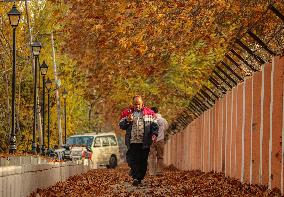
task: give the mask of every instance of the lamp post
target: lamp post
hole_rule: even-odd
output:
[[[32,147],[32,151],[35,155],[36,153],[36,134],[37,110],[37,76],[38,70],[37,72],[38,64],[38,60],[40,52],[42,46],[40,42],[36,41],[31,44],[33,55],[35,59],[34,70],[34,100],[33,98],[34,102],[33,113],[34,111],[33,118],[33,132]]]
[[[44,60],[43,63],[40,67],[42,78],[42,83],[43,87],[42,96],[42,154],[45,154],[45,141],[44,139],[45,135],[44,130],[45,132],[45,76],[47,73],[48,67]]]
[[[16,90],[15,86],[16,82],[16,29],[19,23],[21,13],[17,10],[15,3],[12,8],[8,13],[9,20],[11,25],[13,29],[13,60],[12,79],[12,126],[11,133],[9,141],[9,152],[11,153],[15,153],[16,151],[16,144],[15,125],[15,98]]]
[[[45,86],[48,92],[48,124],[47,122],[48,126],[48,130],[47,128],[48,134],[48,152],[50,149],[50,92],[52,84],[52,81],[48,78],[46,82],[45,81]]]
[[[64,92],[63,90],[62,96],[64,100],[64,115],[65,127],[65,131],[64,129],[65,134],[64,138],[65,144],[66,146],[66,135],[67,137],[66,132],[67,127],[66,122],[67,118],[66,109],[66,100],[68,92],[67,92],[65,88],[64,87]]]

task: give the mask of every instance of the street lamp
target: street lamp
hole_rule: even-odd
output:
[[[16,151],[16,145],[15,126],[15,98],[16,90],[15,86],[16,82],[16,29],[19,23],[20,18],[21,14],[17,9],[15,3],[12,8],[8,13],[9,20],[11,25],[13,29],[13,58],[12,85],[12,128],[10,137],[9,142],[9,152],[11,153],[15,153]]]
[[[65,132],[64,130],[65,134],[65,138],[64,136],[65,144],[66,146],[66,135],[67,137],[66,132],[67,127],[66,122],[67,118],[66,120],[67,116],[66,111],[66,100],[68,92],[67,92],[65,88],[64,89],[63,93],[62,91],[62,96],[64,100],[64,117],[65,121],[64,119],[65,123]]]
[[[32,151],[35,155],[36,153],[36,130],[37,112],[37,76],[38,60],[41,49],[42,46],[40,42],[36,41],[31,44],[33,55],[35,59],[34,72],[34,105],[33,110],[34,114],[33,119],[33,134],[32,147]]]
[[[42,123],[42,154],[45,154],[45,133],[44,135],[45,127],[45,77],[47,73],[48,67],[44,60],[42,64],[40,67],[42,78],[43,91],[42,92],[42,120],[43,118]]]
[[[10,25],[14,28],[16,28],[18,26],[20,18],[21,13],[17,10],[15,3],[12,8],[8,13],[9,21],[10,21]]]
[[[52,84],[52,81],[48,78],[46,82],[45,81],[45,86],[48,92],[48,152],[50,149],[50,92]]]

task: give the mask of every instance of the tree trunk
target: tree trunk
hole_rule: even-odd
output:
[[[61,121],[60,98],[58,87],[56,87],[56,94],[57,110],[58,126],[58,131],[59,143],[58,141],[59,147],[62,146],[62,132]],[[57,70],[55,54],[54,40],[53,35],[53,31],[51,34],[52,53],[53,62],[54,70],[54,77],[56,84],[58,80],[57,75]]]

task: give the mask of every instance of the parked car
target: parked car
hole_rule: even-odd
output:
[[[119,139],[114,132],[109,132],[107,133],[91,133],[79,135],[73,135],[68,138],[65,147],[69,147],[70,153],[69,157],[73,160],[79,160],[83,159],[83,160],[87,159],[91,161],[95,166],[106,166],[110,168],[115,168],[119,164],[125,161],[125,155],[126,149],[125,145],[121,143]]]

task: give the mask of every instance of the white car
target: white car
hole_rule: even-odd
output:
[[[113,131],[108,133],[89,133],[80,135],[76,135],[70,136],[67,140],[66,144],[69,148],[71,152],[69,157],[73,160],[79,160],[83,159],[84,160],[88,159],[96,167],[102,166],[106,166],[110,168],[115,168],[119,164],[125,161],[125,157],[126,147],[120,137],[119,139]]]

